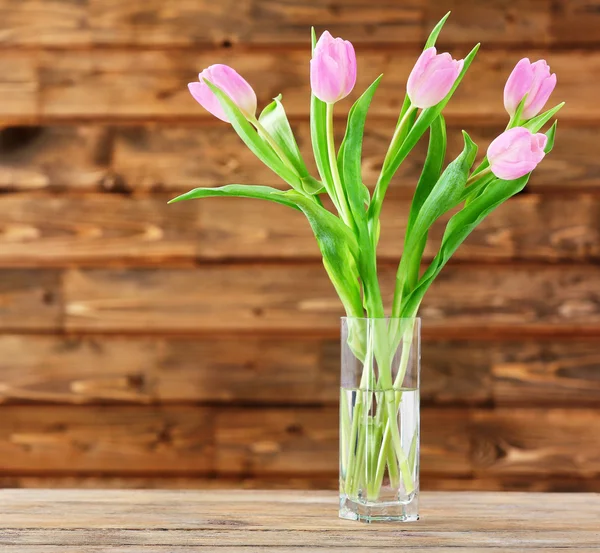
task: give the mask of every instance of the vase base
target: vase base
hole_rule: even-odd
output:
[[[414,497],[409,503],[393,502],[382,502],[380,503],[355,501],[343,495],[340,498],[339,518],[369,523],[376,522],[414,522],[419,520],[418,507],[418,497]]]

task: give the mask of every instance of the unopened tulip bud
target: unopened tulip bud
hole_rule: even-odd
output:
[[[522,100],[527,95],[521,117],[526,120],[533,118],[540,112],[548,100],[556,85],[557,79],[556,74],[550,74],[550,68],[545,60],[541,60],[531,63],[529,59],[525,58],[518,62],[508,79],[504,91],[504,104],[509,115],[513,116]]]
[[[499,135],[489,146],[487,153],[492,173],[497,177],[504,180],[512,180],[517,179],[533,171],[545,156],[544,148],[547,142],[547,136],[542,133],[535,134],[523,127],[515,127]]]
[[[252,119],[256,117],[257,99],[255,92],[245,79],[229,66],[220,64],[216,64],[204,69],[199,75],[199,82],[188,83],[188,89],[196,101],[212,114],[225,122],[229,121],[217,97],[207,85],[206,80],[220,89],[233,101],[246,117]]]
[[[435,46],[425,50],[418,59],[409,77],[407,84],[407,92],[413,106],[424,109],[434,106],[443,100],[451,90],[463,67],[464,60],[454,60],[449,53],[443,53],[438,55]]]
[[[355,86],[357,73],[357,65],[355,52],[351,43],[340,38],[335,38],[326,30],[321,36],[315,46],[310,64],[310,73],[311,87],[314,94],[321,101],[332,104],[348,96]]]

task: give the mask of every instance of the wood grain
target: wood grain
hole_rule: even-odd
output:
[[[201,402],[235,405],[337,405],[339,394],[339,343],[337,339],[298,337],[275,339],[248,336],[235,338],[125,338],[106,336],[73,337],[0,335],[1,362],[0,403],[47,403],[66,404],[131,403],[135,404]],[[455,342],[426,340],[423,345],[422,360],[421,401],[424,405],[543,406],[600,406],[599,355],[594,341],[551,340],[515,342],[479,341]]]
[[[85,408],[65,406],[31,407],[8,407],[3,407],[0,428],[0,472],[59,474],[78,472],[136,474],[185,472],[207,473],[214,469],[212,448],[214,426],[211,409],[199,407],[172,408],[102,407],[98,406]]]
[[[237,490],[339,490],[339,479],[336,475],[326,476],[283,476],[253,477],[159,476],[32,476],[12,475],[0,477],[0,488],[69,489],[123,489],[134,490],[138,489],[219,490],[229,489]],[[423,474],[420,480],[420,489],[428,491],[497,491],[542,492],[549,493],[558,492],[562,493],[589,492],[600,493],[600,477],[583,478],[564,476],[549,476],[513,475],[465,477],[450,475]]]
[[[564,495],[476,493],[423,493],[422,520],[418,524],[391,528],[387,525],[349,524],[336,517],[336,492],[247,491],[243,492],[108,491],[76,490],[47,491],[39,490],[3,490],[2,494],[3,548],[20,547],[24,552],[55,551],[47,547],[87,547],[91,542],[118,551],[136,551],[163,552],[219,549],[229,553],[238,552],[252,548],[279,553],[309,548],[318,552],[331,552],[344,548],[358,552],[372,551],[375,544],[381,550],[397,549],[400,539],[407,548],[432,553],[458,549],[474,553],[496,548],[517,547],[533,551],[558,551],[565,548],[587,552],[598,541],[597,518],[600,511],[600,501],[597,495]],[[565,520],[564,512],[581,512],[577,522]],[[128,525],[119,523],[124,516]]]
[[[0,209],[5,215],[0,224],[0,265],[5,266],[63,266],[67,265],[104,266],[116,263],[139,266],[172,263],[193,266],[198,260],[219,261],[298,260],[321,260],[321,255],[307,221],[301,213],[263,201],[221,198],[167,205],[168,196],[163,195],[124,197],[112,194],[69,196],[8,194],[0,196]],[[522,195],[504,205],[484,221],[457,252],[454,258],[462,261],[501,260],[524,261],[595,261],[600,259],[600,200],[597,196],[583,195],[560,196]],[[383,215],[379,258],[384,261],[397,262],[401,253],[410,201],[394,191],[387,196]],[[449,216],[444,216],[432,227],[424,258],[429,261],[437,253]]]
[[[69,331],[156,332],[186,332],[243,331],[284,332],[288,331],[329,332],[337,336],[341,306],[323,269],[318,264],[291,264],[285,265],[206,266],[200,269],[69,270],[64,274],[65,324]],[[529,266],[469,266],[455,265],[446,268],[429,291],[420,313],[427,322],[426,331],[465,333],[500,332],[520,334],[525,330],[531,333],[588,332],[597,332],[600,324],[600,313],[597,308],[600,291],[596,268],[592,266]],[[390,302],[396,268],[387,266],[380,273],[386,302]]]
[[[5,91],[0,113],[0,122],[7,124],[58,121],[127,121],[170,120],[201,121],[213,118],[191,98],[185,84],[194,79],[200,69],[217,61],[232,65],[256,86],[260,105],[265,105],[282,92],[287,113],[292,117],[308,116],[310,90],[306,72],[307,52],[227,51],[216,57],[214,52],[181,51],[175,55],[169,50],[144,50],[135,52],[119,49],[94,49],[85,52],[47,50],[39,52],[20,51],[17,81],[11,72],[16,60],[13,52],[0,51],[0,90]],[[445,111],[450,120],[462,122],[489,121],[503,125],[506,121],[501,92],[515,62],[526,55],[535,58],[544,57],[561,77],[553,97],[555,103],[565,99],[568,104],[561,115],[562,121],[589,122],[600,120],[600,110],[587,75],[594,74],[600,66],[600,53],[593,51],[577,52],[578,64],[572,63],[572,52],[529,50],[484,50]],[[404,95],[405,83],[420,50],[406,51],[363,50],[358,54],[359,75],[357,85],[349,99],[356,98],[381,72],[386,73],[370,111],[373,116],[397,117]],[[351,104],[346,100],[336,111],[342,116]],[[455,55],[463,55],[467,48],[459,48]]]
[[[7,474],[81,475],[142,476],[197,476],[204,475],[234,477],[332,477],[337,473],[338,451],[338,415],[336,407],[260,408],[255,409],[183,406],[3,406],[0,422],[0,472]],[[596,478],[600,475],[600,441],[596,429],[600,416],[595,409],[439,409],[429,408],[422,411],[421,469],[423,474],[464,477],[518,475]]]
[[[325,28],[356,43],[398,45],[423,43],[430,30],[449,9],[454,13],[445,26],[440,42],[444,45],[463,44],[485,37],[487,44],[507,44],[568,45],[594,43],[598,19],[597,1],[591,0],[521,0],[517,6],[508,0],[477,3],[467,0],[447,0],[442,6],[433,0],[412,0],[399,4],[390,0],[331,2],[320,0],[308,4],[294,0],[246,0],[242,2],[223,1],[216,5],[205,0],[194,2],[187,0],[170,4],[168,10],[157,0],[150,1],[132,0],[125,5],[115,0],[73,4],[67,0],[25,0],[15,5],[7,5],[0,10],[4,25],[0,38],[0,44],[4,46],[88,47],[92,45],[131,46],[184,46],[195,45],[225,47],[233,45],[307,45],[309,26],[316,25],[319,32]]]
[[[221,123],[209,122],[196,126],[171,123],[124,126],[88,125],[33,127],[10,127],[0,131],[0,191],[47,190],[53,192],[165,192],[173,195],[197,187],[214,186],[232,183],[261,184],[282,187],[280,179],[257,160],[242,143],[230,127]],[[586,189],[597,190],[600,185],[600,163],[596,154],[596,144],[600,136],[599,128],[591,125],[579,127],[564,125],[561,118],[560,137],[553,151],[536,170],[527,190],[543,192],[557,190],[573,191]],[[371,186],[375,183],[381,167],[382,159],[393,133],[395,119],[368,120],[363,149],[363,179]],[[425,153],[425,138],[402,166],[392,186],[406,195],[411,195],[420,173]],[[501,123],[466,127],[482,152],[503,128]],[[307,122],[299,121],[293,124],[296,136],[307,162],[315,174]],[[448,161],[462,150],[461,124],[450,124],[448,130]],[[341,121],[337,126],[339,145],[344,128]]]
[[[205,0],[194,2],[187,0],[169,4],[169,10],[156,0],[145,2],[134,0],[124,4],[114,0],[72,4],[65,0],[26,0],[0,11],[5,25],[0,40],[3,46],[15,45],[65,47],[97,45],[174,46],[200,45],[227,46],[232,44],[257,45],[269,44],[306,45],[311,24],[319,31],[326,28],[357,43],[411,44],[424,42],[429,31],[447,10],[453,10],[453,16],[446,25],[443,37],[444,44],[462,43],[485,36],[487,42],[504,44],[517,43],[553,44],[568,41],[561,33],[561,18],[567,18],[566,28],[570,29],[581,19],[585,24],[577,42],[593,41],[597,13],[582,2],[573,9],[566,0],[526,0],[519,3],[518,10],[509,0],[499,0],[474,5],[466,0],[449,0],[441,7],[433,0],[411,0],[400,4],[389,0],[370,2],[361,0],[326,2],[322,0],[306,3],[295,0],[246,0],[242,2],[223,1],[215,5]]]
[[[62,295],[60,273],[53,270],[41,271],[29,270],[8,269],[1,272],[0,281],[0,331],[9,332],[35,330],[39,331],[58,330],[62,322]]]

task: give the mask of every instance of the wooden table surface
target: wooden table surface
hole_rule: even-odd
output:
[[[76,552],[157,553],[177,553],[197,551],[213,551],[218,553],[281,552],[369,552],[406,548],[424,553],[446,551],[527,551],[552,552],[567,549],[578,551],[600,551],[600,494],[483,493],[422,493],[422,519],[417,523],[368,525],[337,519],[337,497],[334,492],[262,491],[1,490],[0,495],[0,550],[4,553],[72,553]]]

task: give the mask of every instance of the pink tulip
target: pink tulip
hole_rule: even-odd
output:
[[[310,71],[311,87],[315,96],[322,101],[331,104],[336,102],[348,96],[356,84],[357,64],[355,52],[351,43],[340,38],[335,38],[326,30],[321,36],[315,46],[310,64]]]
[[[233,101],[246,117],[255,118],[257,106],[257,98],[255,92],[245,79],[229,66],[221,64],[217,64],[204,69],[199,75],[199,82],[188,83],[188,89],[196,101],[212,114],[225,122],[229,121],[217,97],[208,86],[205,81],[206,80],[220,89]]]
[[[535,134],[523,127],[515,127],[499,135],[488,147],[487,155],[492,173],[497,177],[504,180],[514,180],[532,172],[545,156],[544,148],[547,142],[547,136],[542,133]]]
[[[527,97],[522,114],[523,119],[527,120],[536,116],[544,107],[556,85],[557,79],[556,74],[550,74],[550,68],[545,60],[539,60],[532,64],[528,58],[519,60],[508,79],[504,91],[504,104],[509,115],[513,116],[518,106],[527,93]]]
[[[436,54],[437,50],[434,46],[425,50],[418,59],[409,77],[407,84],[407,92],[413,106],[424,109],[434,106],[443,100],[451,90],[463,67],[464,60],[454,60],[449,53]]]

